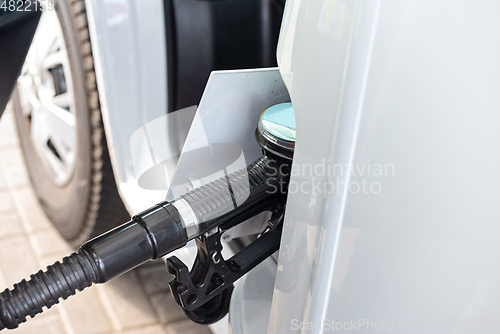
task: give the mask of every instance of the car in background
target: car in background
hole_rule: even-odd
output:
[[[43,13],[12,98],[19,135],[32,185],[45,212],[62,236],[75,246],[127,220],[132,215],[165,198],[166,189],[154,190],[141,188],[138,184],[132,161],[130,139],[133,132],[158,117],[199,103],[207,80],[212,70],[272,67],[277,65],[275,53],[284,4],[281,0],[220,1],[176,0],[135,1],[131,0],[54,1]]]

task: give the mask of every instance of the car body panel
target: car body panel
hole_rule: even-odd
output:
[[[144,1],[134,0],[86,0],[88,18],[103,121],[106,131],[108,147],[115,177],[120,195],[130,213],[134,214],[165,198],[166,189],[154,191],[139,187],[137,181],[139,177],[134,170],[130,140],[134,132],[154,120],[166,114],[168,97],[167,84],[165,25],[163,11],[163,2],[159,0]]]
[[[323,188],[289,194],[269,328],[270,333],[302,332],[321,333],[331,330],[373,332],[412,330],[419,332],[448,332],[451,328],[463,326],[472,330],[491,328],[500,310],[499,293],[494,283],[500,275],[496,262],[500,247],[496,240],[500,230],[497,220],[499,213],[499,137],[498,133],[500,96],[500,48],[497,43],[499,2],[385,0],[379,1],[311,1],[289,0],[286,6],[278,53],[279,66],[290,93],[296,115],[297,140],[294,161],[298,166],[313,165],[312,174],[304,169],[290,180],[299,186],[314,183],[335,185],[328,194]]]

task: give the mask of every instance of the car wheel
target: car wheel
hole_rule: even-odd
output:
[[[118,194],[107,148],[101,115],[84,2],[80,1],[55,1],[55,10],[46,10],[42,16],[12,99],[19,136],[31,182],[44,211],[63,237],[74,246],[79,246],[82,242],[130,219]]]

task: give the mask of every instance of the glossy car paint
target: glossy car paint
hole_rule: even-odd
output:
[[[492,1],[410,0],[354,1],[330,0],[318,1],[288,0],[286,6],[278,53],[279,68],[290,93],[296,115],[297,138],[294,161],[298,168],[312,164],[313,172],[302,169],[290,179],[300,190],[289,194],[269,328],[270,333],[324,333],[336,325],[339,331],[353,331],[352,322],[361,332],[448,332],[457,324],[475,332],[498,323],[500,292],[497,286],[500,270],[496,264],[500,253],[499,234],[500,139],[498,134],[500,95],[500,49],[498,42],[500,3]],[[328,175],[314,166],[343,166],[343,173],[336,169]],[[330,193],[310,186],[328,182],[336,186]],[[367,183],[367,191],[362,190],[363,182]]]
[[[153,203],[161,201],[165,196],[166,190],[147,190],[139,187],[132,159],[130,141],[133,133],[150,122],[166,114],[168,97],[167,90],[166,47],[163,2],[159,0],[140,1],[136,0],[86,0],[87,13],[103,120],[106,132],[109,152],[119,192],[127,208],[132,215],[148,207]]]

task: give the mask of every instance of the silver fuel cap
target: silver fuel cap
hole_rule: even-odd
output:
[[[295,118],[292,103],[288,102],[274,105],[264,110],[259,120],[256,133],[257,139],[261,147],[265,150],[267,154],[290,160],[292,159],[295,145],[295,137],[296,133],[295,126]]]

